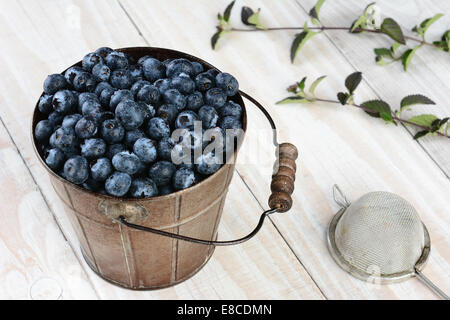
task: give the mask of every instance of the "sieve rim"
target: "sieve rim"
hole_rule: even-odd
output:
[[[335,239],[335,235],[336,227],[340,219],[347,208],[341,208],[333,217],[327,230],[327,246],[331,255],[337,264],[344,270],[360,280],[383,284],[396,283],[404,281],[416,275],[416,270],[421,271],[425,266],[431,250],[430,239],[428,231],[425,225],[421,221],[424,231],[424,247],[420,257],[412,270],[406,270],[403,272],[391,274],[384,274],[377,276],[375,276],[351,264],[346,260],[337,247]]]

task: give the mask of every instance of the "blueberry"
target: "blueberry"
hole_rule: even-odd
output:
[[[139,127],[143,124],[144,120],[144,115],[141,109],[137,103],[132,100],[122,100],[117,106],[115,111],[116,117],[121,123],[123,127],[127,130],[131,130],[135,129]]]
[[[195,174],[193,170],[187,167],[182,167],[177,170],[174,174],[173,179],[173,185],[174,189],[179,190],[185,189],[195,184],[196,183],[196,179]]]
[[[159,79],[155,81],[153,85],[156,87],[157,87],[161,94],[162,94],[167,90],[171,88],[171,82],[169,79],[165,78],[163,79]]]
[[[185,130],[180,139],[181,141],[181,145],[183,145],[191,149],[191,150],[200,149],[201,151],[203,137],[203,133],[202,132],[198,132],[195,130]]]
[[[201,174],[206,175],[210,175],[214,173],[218,170],[219,170],[222,165],[222,159],[219,158],[215,156],[213,152],[209,152],[211,153],[203,154],[195,160],[195,167],[197,171]]]
[[[169,123],[173,123],[174,119],[175,120],[178,113],[178,109],[175,105],[171,104],[164,104],[159,107],[157,112],[157,116],[164,119],[165,120]]]
[[[103,58],[107,58],[106,57],[109,53],[113,52],[113,49],[112,49],[108,47],[103,47],[99,48],[94,52],[99,55]]]
[[[199,73],[195,78],[196,87],[198,91],[203,92],[204,92],[210,89],[214,86],[214,82],[211,78],[210,76],[209,76],[205,73]]]
[[[96,118],[95,116],[95,120],[97,121],[98,126],[100,126],[103,122],[107,120],[113,119],[115,118],[115,114],[113,112],[107,111],[102,111]]]
[[[133,152],[137,155],[142,162],[146,163],[150,163],[156,160],[157,156],[157,151],[156,144],[153,140],[146,138],[139,138],[134,144],[133,148]]]
[[[225,117],[220,119],[219,124],[222,130],[233,129],[242,129],[242,124],[240,120],[232,116],[227,116]]]
[[[36,139],[39,141],[46,142],[52,134],[53,132],[53,126],[49,120],[42,120],[37,123],[34,131]]]
[[[149,170],[148,175],[156,184],[158,186],[166,185],[170,183],[173,176],[176,170],[176,166],[172,163],[167,161],[159,161],[152,165]]]
[[[62,122],[62,127],[70,127],[74,128],[76,124],[82,117],[82,115],[81,114],[75,113],[76,114],[72,114],[65,116]]]
[[[103,110],[100,103],[97,101],[91,100],[87,100],[87,101],[83,103],[81,110],[83,116],[87,116],[89,115],[97,119],[99,116],[103,111]]]
[[[110,103],[110,109],[111,111],[115,111],[116,108],[119,103],[124,100],[133,100],[134,98],[130,90],[118,90],[114,92],[115,93],[111,96]]]
[[[178,109],[180,111],[185,108],[186,104],[186,97],[177,90],[175,89],[169,89],[164,92],[163,95],[164,102],[167,104],[171,104],[175,105]]]
[[[150,85],[152,84],[148,81],[146,80],[137,80],[132,86],[130,90],[134,97],[136,97],[140,89],[145,85]]]
[[[60,90],[54,94],[52,101],[52,103],[54,110],[61,113],[62,114],[67,114],[73,112],[74,109],[77,103],[76,99],[71,90]]]
[[[67,127],[60,127],[55,131],[55,135],[53,143],[55,147],[60,149],[67,155],[72,155],[78,152],[79,141],[75,132],[73,128]]]
[[[138,170],[139,166],[139,161],[140,163],[139,157],[134,154],[127,151],[122,151],[124,152],[120,152],[113,156],[112,161],[112,163],[115,169],[119,171],[127,173],[131,175],[135,173]]]
[[[53,107],[52,102],[53,96],[51,95],[45,94],[40,97],[38,105],[38,108],[41,113],[48,114],[52,112],[53,111]]]
[[[131,185],[129,191],[129,195],[134,198],[138,198],[153,197],[158,195],[158,189],[156,185],[151,179],[147,178],[135,178],[131,183]]]
[[[155,105],[159,105],[160,97],[161,95],[159,91],[155,86],[151,85],[144,85],[138,92],[136,96],[136,97],[138,101],[142,101],[148,104]]]
[[[89,172],[88,161],[83,156],[76,156],[72,157],[67,160],[64,165],[64,174],[66,179],[73,183],[77,184],[81,184],[87,180],[89,176]]]
[[[208,90],[205,95],[205,103],[212,106],[216,108],[220,108],[221,107],[225,104],[227,97],[225,93],[224,93],[222,89],[216,87]]]
[[[183,111],[179,113],[175,121],[175,127],[178,128],[186,128],[190,127],[194,125],[194,121],[198,121],[199,117],[194,111],[188,110],[187,111]]]
[[[82,113],[82,107],[84,103],[88,101],[99,102],[99,99],[95,93],[89,92],[82,92],[84,93],[80,93],[78,97],[78,109],[79,113]]]
[[[141,177],[146,176],[148,169],[147,164],[143,163],[145,162],[140,161],[138,164],[138,168],[134,175],[133,176],[134,178],[138,178]]]
[[[50,122],[53,127],[55,127],[61,123],[64,117],[64,114],[62,114],[56,111],[54,111],[50,113],[48,117],[48,121]]]
[[[221,117],[231,116],[236,118],[240,120],[242,117],[243,112],[242,107],[238,104],[232,101],[228,101],[220,110],[220,113]]]
[[[216,109],[210,106],[205,105],[199,109],[198,114],[199,118],[202,122],[202,126],[204,129],[208,129],[216,127],[219,119],[218,113],[217,113]]]
[[[104,82],[99,82],[96,86],[94,93],[99,97],[102,91],[107,88],[112,89],[114,88],[107,82],[103,81]]]
[[[131,183],[131,177],[129,174],[121,172],[115,172],[106,180],[105,185],[105,189],[108,194],[113,196],[120,197],[125,195],[128,191],[130,187]]]
[[[60,150],[56,148],[51,148],[53,149],[48,150],[45,160],[46,164],[52,169],[56,171],[60,169],[64,163],[65,158],[64,153]]]
[[[100,93],[99,98],[100,104],[105,108],[109,108],[111,101],[112,96],[113,96],[116,91],[115,89],[111,88],[106,88]]]
[[[195,89],[195,83],[190,77],[183,73],[178,76],[172,78],[171,81],[171,88],[177,89],[180,92],[184,94],[188,94],[192,93]]]
[[[113,71],[110,78],[110,83],[111,83],[113,87],[120,89],[127,89],[131,87],[133,83],[131,73],[128,69],[120,69]]]
[[[77,91],[82,92],[92,92],[95,90],[97,83],[93,76],[89,73],[85,72],[80,72],[82,73],[77,74],[73,81],[73,86]]]
[[[217,75],[220,72],[215,69],[210,69],[206,71],[205,74],[206,75],[211,78],[211,80],[215,81],[215,79]]]
[[[163,160],[171,161],[171,152],[175,145],[175,142],[169,137],[163,137],[158,143],[157,147],[158,157]]]
[[[94,137],[97,133],[98,129],[96,120],[91,116],[85,116],[83,117],[77,121],[74,127],[75,132],[78,137],[83,139],[88,138]]]
[[[142,66],[138,64],[133,64],[135,65],[130,65],[128,69],[130,71],[131,79],[132,77],[132,82],[135,82],[143,79],[143,71]]]
[[[202,73],[204,69],[203,67],[200,63],[196,62],[192,62],[192,64],[194,68],[194,74],[196,75]]]
[[[179,75],[179,74],[184,73],[188,75],[188,76],[192,76],[196,73],[194,67],[191,62],[186,59],[181,58],[179,59],[175,59],[170,62],[167,67],[166,72],[167,77],[172,78]],[[162,78],[162,75],[161,77],[158,78]]]
[[[83,144],[82,142],[81,147],[81,155],[87,158],[88,159],[95,159],[103,156],[106,152],[106,144],[104,140],[102,139],[96,138],[92,138],[90,139],[85,139]]]
[[[138,105],[141,109],[144,116],[144,121],[148,120],[155,116],[156,112],[154,107],[151,105],[141,101],[137,102]]]
[[[82,60],[82,67],[85,71],[90,72],[91,72],[93,68],[96,64],[104,62],[103,61],[103,57],[100,55],[94,52],[90,53],[88,53]]]
[[[165,59],[162,63],[167,67],[169,64],[173,59],[167,58],[169,59]]]
[[[186,108],[190,110],[196,111],[204,104],[202,92],[196,91],[186,97],[188,98],[187,99]]]
[[[96,81],[107,81],[110,79],[111,71],[109,67],[105,64],[101,62],[101,63],[96,64],[92,69],[92,73]]]
[[[231,74],[227,73],[218,73],[216,77],[216,85],[224,91],[227,96],[233,96],[237,93],[239,89],[239,85],[238,82]]]
[[[73,84],[73,82],[76,76],[81,73],[85,72],[81,67],[77,66],[72,66],[74,67],[71,67],[65,71],[64,76],[67,81],[67,83]]]
[[[174,190],[173,189],[171,185],[164,185],[159,187],[158,188],[159,194],[160,196],[169,194],[173,193]]]
[[[225,135],[223,130],[219,127],[215,127],[210,129],[205,130],[204,134],[203,135],[203,148],[204,152],[207,146],[211,145],[212,146],[207,148],[211,151],[214,150],[223,150],[225,143]]]
[[[145,56],[140,57],[137,62],[138,64],[142,66],[145,60],[151,57],[149,55],[145,55]]]
[[[95,192],[99,192],[102,190],[103,190],[104,185],[105,184],[100,181],[95,180],[91,177],[90,177],[83,183],[82,184],[83,188],[84,188],[87,190]]]
[[[142,66],[144,75],[147,80],[153,82],[157,80],[158,79],[163,78],[166,72],[166,67],[159,60],[152,58],[147,58],[142,62]]]
[[[108,67],[112,70],[121,69],[125,69],[127,68],[129,63],[127,57],[122,53],[116,51],[112,51],[106,56],[105,61]]]
[[[111,144],[107,146],[106,157],[110,159],[112,159],[114,155],[120,152],[125,151],[126,151],[126,147],[124,144],[118,143],[116,144]]]
[[[54,94],[58,91],[67,88],[67,83],[66,79],[63,75],[59,74],[54,74],[47,76],[47,77],[44,82],[43,89],[44,89],[44,93],[49,94]]]
[[[101,125],[101,135],[105,141],[106,141],[111,144],[121,142],[123,139],[125,135],[125,130],[118,120],[114,119],[104,121]]]
[[[103,181],[107,179],[112,172],[113,168],[112,167],[111,161],[107,158],[100,158],[95,161],[95,163],[90,167],[91,176],[94,180],[99,181]]]
[[[163,138],[163,137],[167,137],[170,136],[170,128],[167,122],[163,119],[158,117],[153,117],[155,118],[150,119],[148,124],[147,133],[150,138],[155,140],[159,140]]]
[[[126,131],[124,140],[124,144],[129,148],[132,149],[136,141],[141,138],[146,138],[146,137],[145,133],[141,130],[140,129],[136,129],[134,130]]]

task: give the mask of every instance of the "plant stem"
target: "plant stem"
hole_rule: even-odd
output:
[[[303,27],[276,27],[272,28],[260,29],[256,28],[250,29],[235,28],[231,28],[230,31],[243,32],[271,31],[288,30],[303,30]],[[329,27],[323,26],[321,27],[308,27],[309,30],[322,30],[320,31],[329,30],[342,30],[349,31],[352,29],[348,27]],[[439,46],[421,39],[408,36],[404,36],[404,38],[413,41],[417,42],[423,45],[426,45],[434,47],[439,47]],[[368,32],[372,33],[383,34],[380,30],[376,29],[355,28],[354,32]]]
[[[396,116],[392,115],[392,119],[393,119],[401,123],[406,124],[420,128],[420,129],[429,131],[429,128],[425,126],[419,125],[417,124],[404,119],[402,119]],[[374,113],[374,111],[370,109],[360,105],[354,104],[346,104],[346,105],[362,109],[363,110],[370,113]],[[314,98],[314,101],[319,101],[323,102],[341,104],[338,100],[323,99],[319,98]],[[450,136],[445,134],[438,131],[434,132],[439,135],[450,139]]]

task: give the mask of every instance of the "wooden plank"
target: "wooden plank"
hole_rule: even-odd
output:
[[[441,118],[450,117],[450,106],[448,102],[450,87],[450,57],[448,53],[426,46],[417,51],[407,72],[403,71],[402,65],[398,62],[384,67],[375,65],[373,48],[390,47],[393,41],[384,35],[362,34],[354,35],[344,31],[325,31],[327,36],[355,69],[363,72],[364,78],[372,89],[376,96],[389,102],[393,108],[398,109],[401,99],[406,95],[418,93],[428,96],[435,102],[437,106],[417,106],[403,116],[411,116],[424,113],[431,113]],[[406,35],[415,36],[410,30],[424,20],[438,13],[447,14],[429,28],[426,38],[429,42],[439,40],[444,31],[449,29],[450,23],[450,3],[445,1],[430,1],[420,0],[408,2],[408,5],[403,5],[390,1],[377,1],[377,5],[381,11],[383,17],[392,17],[399,23]],[[359,16],[370,1],[327,1],[322,7],[320,17],[325,26],[347,26]],[[429,137],[419,140],[419,143],[429,155],[440,167],[446,176],[450,179],[450,145],[447,137]],[[315,0],[297,1],[306,13],[315,5]],[[417,130],[407,127],[408,131],[413,135]],[[416,41],[408,41],[409,46],[417,45]]]
[[[331,187],[335,182],[341,186],[351,201],[366,192],[380,190],[395,192],[409,200],[418,210],[431,234],[433,250],[425,272],[446,291],[450,291],[449,230],[448,200],[450,196],[449,182],[430,158],[405,130],[376,121],[359,111],[331,105],[297,105],[275,106],[274,102],[285,96],[285,88],[305,75],[313,78],[326,74],[330,77],[316,91],[322,96],[333,97],[343,86],[343,78],[355,70],[333,45],[325,39],[313,39],[303,49],[298,61],[293,66],[289,62],[289,48],[295,32],[231,33],[222,38],[216,51],[211,51],[209,40],[214,30],[217,12],[223,11],[228,1],[212,6],[207,0],[185,3],[166,1],[153,6],[147,1],[121,0],[121,3],[149,43],[162,47],[175,48],[201,57],[237,77],[243,90],[251,94],[266,106],[278,125],[280,141],[289,141],[299,146],[301,154],[294,198],[294,206],[289,213],[272,216],[274,223],[318,285],[328,298],[433,299],[434,295],[416,280],[387,286],[365,283],[350,276],[337,267],[327,251],[325,236],[327,226],[338,206],[332,201]],[[269,186],[273,148],[270,142],[270,130],[263,117],[248,104],[249,120],[249,135],[260,136],[265,143],[256,144],[247,138],[239,156],[251,160],[238,164],[239,172],[261,204],[265,205],[270,193]],[[268,26],[299,25],[307,18],[305,12],[292,1],[261,2],[257,1],[246,1],[245,5],[262,9],[262,22]],[[360,99],[370,99],[375,92],[364,82],[358,92]],[[231,19],[233,25],[240,25],[240,14],[234,10]],[[245,156],[246,152],[259,152],[256,163]],[[169,20],[171,27],[166,27]]]
[[[52,216],[39,188],[35,184],[31,175],[10,138],[4,126],[0,122],[0,202],[2,206],[0,213],[0,254],[2,258],[0,264],[0,276],[1,280],[0,293],[0,299],[43,299],[47,298],[78,299],[96,299],[97,295],[80,263],[61,233],[58,226]]]
[[[29,2],[21,1],[1,2],[0,37],[5,44],[0,63],[3,76],[0,81],[1,99],[0,117],[6,125],[51,209],[54,216],[78,257],[82,260],[75,234],[65,213],[65,208],[52,189],[46,173],[36,159],[29,140],[29,125],[35,102],[42,89],[42,82],[47,74],[58,72],[78,60],[87,52],[103,45],[118,47],[146,45],[117,2],[109,1],[86,1],[72,2],[50,1]],[[238,298],[308,298],[322,298],[322,295],[274,227],[269,223],[255,240],[234,248],[218,248],[212,259],[200,273],[191,279],[175,287],[151,292],[137,292],[121,289],[103,281],[91,272],[83,260],[83,266],[100,298],[123,299],[135,298],[140,299],[183,298],[187,299]],[[238,176],[232,181],[231,190],[225,205],[223,221],[219,229],[220,237],[227,238],[239,237],[249,231],[258,218],[261,209]]]

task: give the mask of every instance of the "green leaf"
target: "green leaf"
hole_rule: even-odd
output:
[[[444,14],[440,13],[438,14],[437,14],[432,17],[425,20],[420,24],[421,34],[424,35],[430,26],[443,16],[443,15]]]
[[[266,29],[266,27],[265,27],[260,23],[259,18],[260,9],[258,9],[258,11],[252,14],[248,19],[248,23],[255,26],[256,28],[261,29]]]
[[[326,0],[318,0],[315,6],[310,10],[309,14],[313,19],[320,20],[319,18],[319,14],[321,7],[325,1]]]
[[[298,83],[298,88],[299,86],[300,91],[304,91],[305,85],[305,84],[307,77],[303,77],[301,81]]]
[[[415,140],[417,140],[422,137],[428,134],[430,132],[427,130],[422,130],[424,131],[420,131],[415,134],[413,138]]]
[[[420,48],[420,45],[413,48],[414,49],[409,49],[405,51],[402,55],[402,64],[405,71],[407,71],[407,70],[412,59],[414,55],[418,48]]]
[[[385,57],[393,59],[392,51],[390,49],[384,48],[376,48],[375,47],[374,52],[377,56]]]
[[[304,31],[298,34],[297,34],[293,41],[291,46],[290,53],[291,62],[293,63],[297,54],[298,54],[299,50],[303,47],[307,40],[308,40],[312,37],[317,34],[317,32],[309,31],[308,32]]]
[[[325,78],[327,77],[325,76],[326,75],[322,76],[316,79],[311,85],[309,89],[309,91],[313,96],[314,94],[315,90],[319,83]]]
[[[211,45],[213,50],[214,50],[219,39],[222,37],[225,32],[225,31],[222,30],[218,30],[211,38]]]
[[[374,117],[380,117],[386,121],[389,122],[393,122],[391,109],[389,105],[385,102],[381,100],[371,100],[365,102],[360,105],[364,107],[365,108],[370,110],[372,111],[367,111],[365,112]]]
[[[440,120],[434,115],[430,114],[420,114],[422,115],[413,116],[412,118],[408,119],[408,121],[417,125],[423,126],[429,128],[431,128],[432,123],[436,120]]]
[[[254,12],[250,7],[244,6],[243,6],[241,10],[241,20],[243,24],[248,25],[254,25],[251,23],[249,23],[248,18],[254,14]]]
[[[382,23],[380,29],[381,32],[387,35],[394,40],[402,44],[406,44],[406,42],[402,31],[400,27],[396,21],[391,18],[385,18]]]
[[[345,81],[345,85],[348,90],[350,94],[352,94],[362,80],[362,73],[360,72],[354,72],[347,77]]]
[[[367,19],[368,18],[363,15],[362,15],[355,21],[353,23],[350,29],[350,32],[353,33],[358,33],[362,31],[355,31],[355,29],[359,28],[363,28],[365,26]]]
[[[224,19],[227,23],[228,22],[231,14],[232,9],[235,3],[235,0],[233,0],[226,8],[224,12]]]
[[[339,92],[337,95],[337,97],[339,101],[342,105],[345,105],[347,102],[350,96],[348,93]]]
[[[278,104],[284,104],[301,103],[305,103],[310,102],[303,97],[295,96],[291,96],[286,98],[285,98],[275,103]]]
[[[382,56],[378,56],[378,54],[375,58],[376,64],[382,66],[386,65],[387,64],[385,60],[384,60]]]
[[[397,50],[401,45],[400,43],[396,42],[394,42],[390,49],[393,55],[394,54],[395,54]]]
[[[405,97],[401,100],[400,107],[401,112],[406,107],[418,104],[426,104],[428,105],[433,104],[434,106],[435,102],[432,101],[432,100],[425,96],[420,94],[416,94],[412,95],[409,95]]]

